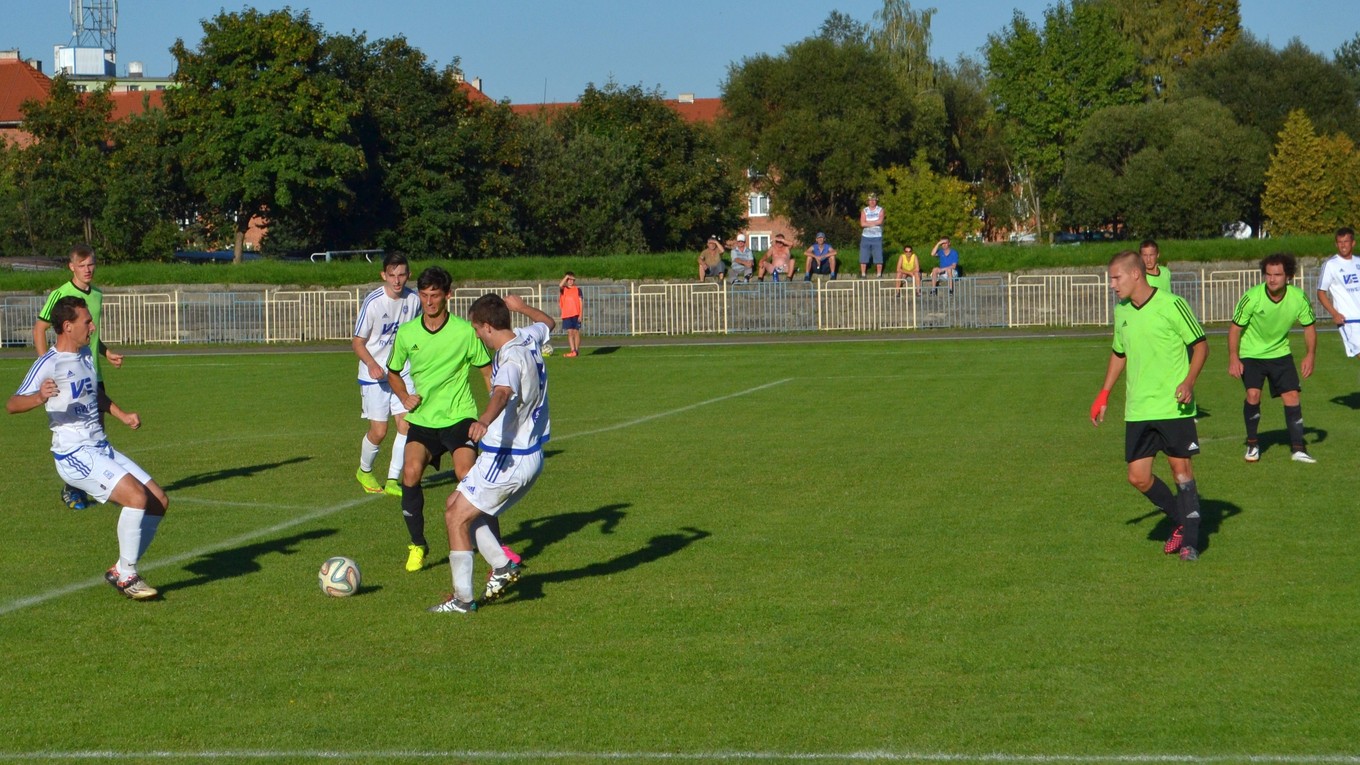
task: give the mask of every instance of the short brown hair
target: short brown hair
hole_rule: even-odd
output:
[[[502,297],[494,293],[488,293],[476,299],[469,308],[469,321],[474,324],[489,324],[493,329],[502,330],[511,329],[510,312]]]
[[[94,250],[88,243],[78,243],[71,247],[68,254],[68,262],[73,263],[88,258],[94,257]]]
[[[75,321],[78,314],[78,309],[85,308],[88,312],[88,306],[85,300],[78,296],[69,295],[56,300],[51,313],[52,325],[57,335],[63,334],[65,323]]]

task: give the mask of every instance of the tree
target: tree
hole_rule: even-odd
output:
[[[1334,193],[1334,179],[1328,176],[1327,153],[1310,120],[1302,109],[1294,109],[1288,116],[1279,134],[1266,174],[1266,182],[1262,200],[1262,209],[1276,234],[1311,234],[1325,232],[1329,226],[1327,211]]]
[[[913,120],[911,99],[892,74],[884,57],[862,44],[810,38],[786,47],[779,57],[761,54],[731,66],[723,88],[723,132],[740,167],[750,167],[770,194],[775,212],[789,216],[794,226],[804,231],[824,230],[837,242],[855,236],[857,211],[875,168],[907,163],[914,152],[910,137]]]
[[[858,21],[852,17],[838,10],[832,10],[819,28],[817,36],[836,45],[853,44],[866,44],[869,38],[870,31],[868,25]]]
[[[1137,41],[1140,53],[1140,82],[1150,95],[1164,97],[1175,90],[1181,73],[1192,61],[1221,53],[1235,42],[1241,31],[1239,0],[1109,0],[1116,10],[1120,31]]]
[[[239,13],[222,13],[203,23],[204,35],[196,50],[189,50],[180,39],[171,47],[177,61],[176,88],[167,91],[166,108],[180,136],[181,159],[189,185],[209,209],[235,219],[234,262],[241,261],[244,236],[252,218],[305,217],[332,207],[345,208],[354,198],[349,182],[364,170],[364,157],[351,123],[359,108],[343,83],[324,68],[323,32],[307,16],[286,10],[265,13],[250,8]]]
[[[913,10],[909,0],[884,0],[882,8],[873,15],[878,26],[871,31],[869,38],[872,48],[886,57],[890,69],[912,101],[913,121],[909,141],[919,151],[925,150],[933,166],[943,170],[946,161],[948,116],[943,98],[937,86],[937,64],[930,56],[931,36],[930,25],[936,9]]]
[[[1178,237],[1184,238],[1217,235],[1223,224],[1241,219],[1256,220],[1256,202],[1262,185],[1269,147],[1256,130],[1238,125],[1227,108],[1206,99],[1171,102],[1158,102],[1110,107],[1093,114],[1069,153],[1066,176],[1071,208],[1067,218],[1068,224],[1087,227],[1120,225],[1139,236]]]
[[[1323,133],[1345,132],[1354,139],[1360,139],[1360,109],[1357,105],[1357,90],[1341,65],[1313,52],[1294,39],[1280,52],[1244,33],[1234,44],[1220,55],[1202,58],[1188,67],[1181,82],[1184,97],[1202,96],[1219,101],[1231,109],[1239,123],[1259,129],[1266,136],[1277,136],[1292,110],[1303,109],[1316,128]]]
[[[184,184],[177,147],[170,143],[173,136],[167,115],[161,109],[146,109],[141,113],[115,124],[112,133],[109,179],[103,193],[105,201],[98,220],[106,255],[140,260],[169,259],[176,250],[202,244],[194,241],[194,229],[182,230],[178,222],[189,217],[193,208],[191,196]]]
[[[982,214],[985,236],[992,220],[1007,220],[1014,205],[1013,187],[1007,170],[1008,158],[1001,121],[997,119],[989,99],[985,74],[977,61],[961,57],[954,66],[942,66],[938,71],[938,86],[946,112],[945,173],[972,183]]]
[[[978,231],[980,222],[973,213],[977,206],[971,186],[962,180],[934,173],[923,153],[915,158],[909,167],[893,166],[875,173],[873,183],[879,191],[881,205],[892,213],[885,228],[885,252],[898,252],[907,244],[921,250],[944,235],[961,239]]]
[[[1045,11],[1043,29],[1038,28],[1017,11],[1009,28],[989,37],[985,50],[993,105],[1005,122],[1014,183],[1030,190],[1026,194],[1041,227],[1046,219],[1055,219],[1066,151],[1091,113],[1104,107],[1132,103],[1141,99],[1136,83],[1138,70],[1136,49],[1117,30],[1113,8],[1096,0],[1073,0],[1070,6],[1060,2]]]
[[[1324,154],[1325,172],[1328,178],[1333,179],[1332,194],[1324,214],[1324,222],[1329,229],[1355,225],[1360,219],[1360,184],[1355,181],[1360,178],[1360,154],[1355,143],[1348,136],[1339,133],[1320,138]]]

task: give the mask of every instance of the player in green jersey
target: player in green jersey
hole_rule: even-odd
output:
[[[1145,239],[1140,244],[1139,252],[1144,268],[1147,282],[1154,288],[1171,292],[1171,272],[1165,267],[1159,265],[1158,261],[1160,253],[1158,243],[1152,239]]]
[[[101,357],[117,368],[122,366],[123,356],[113,352],[99,340],[102,326],[102,291],[92,284],[96,267],[96,258],[93,249],[87,244],[82,243],[72,246],[68,253],[68,268],[72,275],[70,280],[52,291],[48,296],[33,326],[33,340],[36,353],[40,358],[48,351],[47,332],[53,326],[52,313],[57,301],[64,297],[73,296],[81,298],[85,303],[91,315],[93,326],[90,343],[95,366],[95,378],[99,395],[106,395]],[[81,510],[96,504],[80,489],[67,485],[62,490],[62,501],[72,509]]]
[[[1272,254],[1261,260],[1260,267],[1266,281],[1249,289],[1239,301],[1235,309],[1229,334],[1229,374],[1242,380],[1246,389],[1244,411],[1247,439],[1246,462],[1257,462],[1260,457],[1258,434],[1263,384],[1269,380],[1272,397],[1282,398],[1293,461],[1311,464],[1317,461],[1306,450],[1300,398],[1300,376],[1289,347],[1289,333],[1296,322],[1303,327],[1306,351],[1302,364],[1302,378],[1307,379],[1313,373],[1316,344],[1315,315],[1309,298],[1302,290],[1289,284],[1297,271],[1296,259],[1290,254]]]
[[[479,368],[490,387],[491,358],[468,321],[448,313],[448,300],[453,282],[447,271],[437,266],[425,269],[416,282],[423,315],[399,326],[387,365],[389,386],[407,409],[408,434],[402,474],[402,509],[410,537],[406,570],[420,571],[429,548],[424,532],[424,497],[420,479],[426,467],[446,453],[451,453],[455,477],[460,481],[476,461],[476,444],[467,433],[479,414],[468,379],[472,368]],[[408,360],[416,393],[409,392],[400,373]]]
[[[1199,450],[1195,421],[1196,409],[1193,387],[1209,353],[1204,332],[1185,301],[1166,290],[1155,289],[1147,283],[1146,272],[1138,253],[1126,250],[1113,257],[1107,268],[1111,286],[1120,300],[1115,309],[1113,344],[1102,389],[1091,406],[1090,417],[1095,426],[1103,421],[1111,388],[1127,369],[1125,411],[1127,479],[1170,519],[1174,529],[1163,550],[1168,554],[1179,551],[1182,561],[1198,560],[1200,505],[1191,459]],[[1152,470],[1156,453],[1166,453],[1179,491],[1175,494]]]

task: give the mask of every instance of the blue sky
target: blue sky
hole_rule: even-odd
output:
[[[814,32],[833,8],[868,22],[882,0],[634,0],[520,0],[516,2],[471,2],[467,0],[327,0],[310,5],[312,18],[329,32],[365,31],[373,38],[402,35],[440,66],[458,57],[468,78],[481,77],[488,96],[517,102],[574,101],[589,82],[658,85],[670,98],[689,91],[700,97],[718,97],[730,64],[752,54],[773,53]],[[200,20],[215,15],[220,9],[239,10],[246,4],[211,0],[121,0],[118,30],[119,73],[129,61],[143,61],[147,75],[169,75],[174,61],[167,50],[178,37],[195,46],[201,35]],[[1353,0],[1241,0],[1244,25],[1255,35],[1280,47],[1296,36],[1315,51],[1328,55],[1360,29],[1360,2]],[[1006,26],[1015,8],[1037,21],[1050,0],[937,0],[913,5],[938,8],[933,23],[933,56],[953,60],[960,55],[976,55],[988,36]],[[19,48],[25,57],[42,59],[45,72],[52,72],[52,47],[70,40],[69,0],[0,0],[0,49]],[[261,2],[252,5],[261,9],[309,7],[304,2]]]

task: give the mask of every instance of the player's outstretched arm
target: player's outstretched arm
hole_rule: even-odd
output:
[[[1126,363],[1126,358],[1112,352],[1107,367],[1107,372],[1100,391],[1093,402],[1090,411],[1090,418],[1094,426],[1098,426],[1103,422],[1108,403],[1108,398],[1113,386],[1125,369]]]
[[[49,399],[57,395],[59,391],[56,381],[50,378],[44,381],[37,392],[30,394],[14,394],[7,402],[7,412],[11,414],[22,413],[40,407]]]
[[[503,299],[508,309],[525,316],[532,322],[545,324],[550,329],[555,328],[556,322],[552,317],[538,309],[529,305],[521,298],[515,295],[508,295]]]

